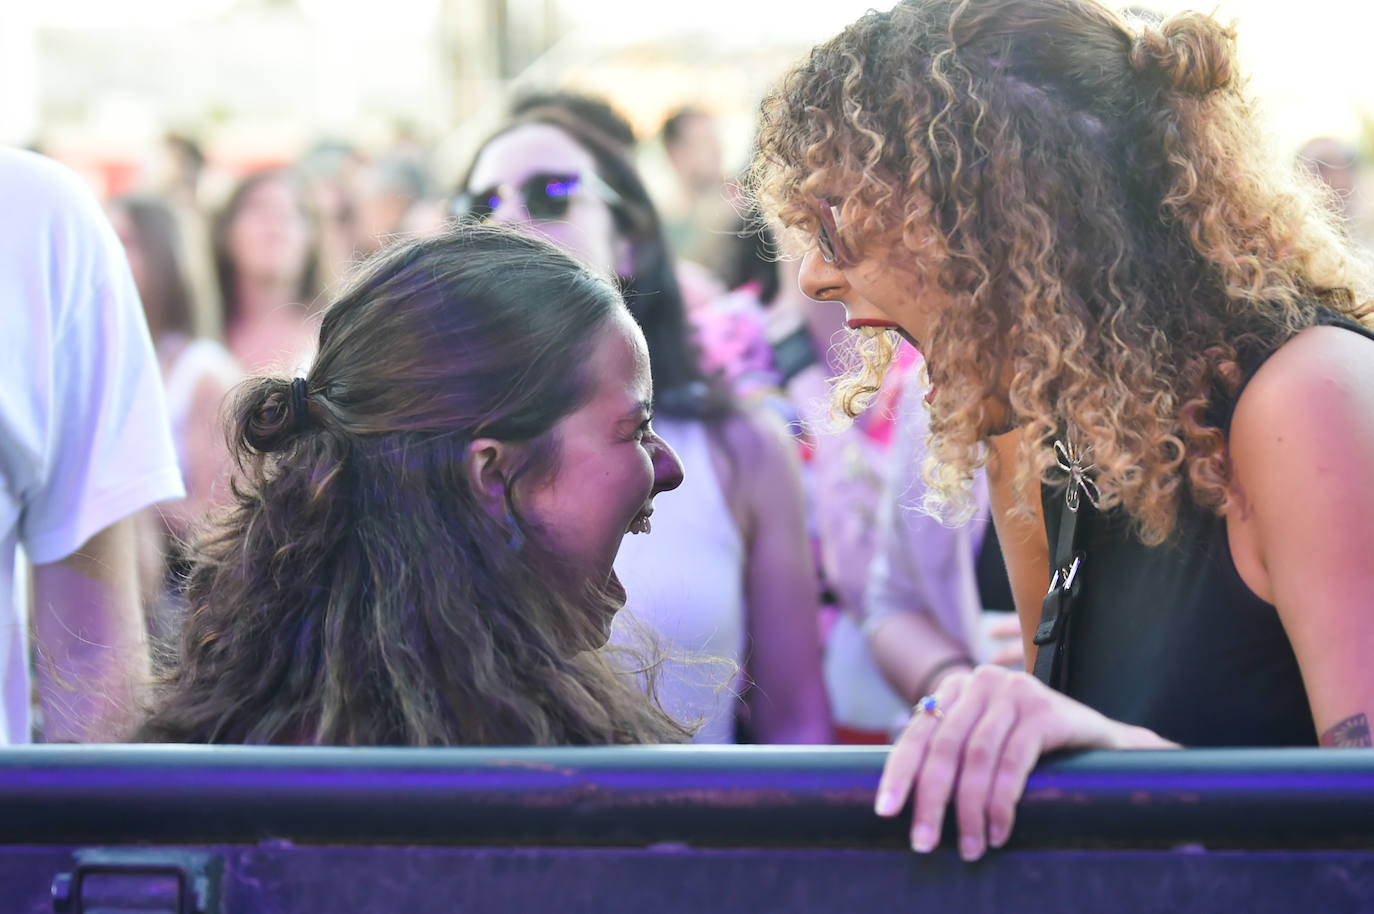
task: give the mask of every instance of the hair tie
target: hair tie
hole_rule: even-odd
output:
[[[295,418],[295,431],[298,435],[308,430],[309,420],[307,398],[307,381],[301,377],[296,377],[291,381],[292,407]]]

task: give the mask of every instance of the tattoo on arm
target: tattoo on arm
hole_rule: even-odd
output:
[[[1325,747],[1368,747],[1374,744],[1371,740],[1371,733],[1368,718],[1363,712],[1340,721],[1322,734],[1320,744]]]

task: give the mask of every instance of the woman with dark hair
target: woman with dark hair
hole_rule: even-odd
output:
[[[632,591],[631,613],[662,637],[670,653],[723,658],[745,669],[753,685],[722,688],[719,666],[706,663],[676,663],[665,669],[662,686],[665,706],[687,719],[701,719],[700,742],[733,742],[737,715],[746,720],[753,738],[763,742],[827,742],[831,733],[821,675],[815,573],[806,535],[799,466],[777,422],[734,401],[728,391],[704,378],[688,340],[683,303],[659,220],[642,182],[618,144],[561,107],[530,108],[481,146],[454,205],[458,218],[519,225],[558,244],[604,275],[616,277],[648,344],[656,392],[654,406],[661,433],[682,457],[688,481],[651,538],[631,543],[616,565]],[[743,707],[734,699],[743,688]]]
[[[106,211],[125,249],[157,353],[179,465],[186,492],[186,499],[164,503],[144,515],[147,548],[139,550],[146,594],[159,596],[149,607],[148,620],[155,634],[174,621],[170,616],[170,588],[163,585],[167,570],[174,571],[179,563],[180,543],[193,525],[226,496],[228,457],[218,416],[225,393],[240,379],[240,369],[223,346],[201,333],[184,264],[185,251],[176,214],[168,204],[154,197],[128,196],[112,199]]]
[[[866,360],[839,393],[851,413],[878,385],[896,333],[921,348],[929,377],[931,502],[966,508],[974,469],[986,461],[995,516],[1035,677],[988,667],[951,675],[923,700],[887,764],[876,807],[893,816],[915,788],[914,847],[933,848],[949,801],[956,795],[962,854],[971,859],[1006,841],[1026,776],[1042,752],[1064,747],[1165,747],[1173,745],[1370,745],[1374,572],[1374,312],[1367,303],[1370,278],[1310,181],[1267,146],[1238,72],[1233,31],[1200,14],[1183,13],[1157,24],[1129,22],[1091,0],[906,0],[887,12],[871,12],[798,64],[766,101],[757,173],[763,205],[807,245],[801,283],[810,297],[844,303]]]
[[[223,312],[224,338],[232,354],[251,373],[278,367],[289,369],[304,363],[311,353],[315,334],[308,315],[318,291],[318,232],[315,218],[301,185],[288,171],[275,169],[251,173],[238,184],[211,224],[210,235]]]
[[[317,356],[305,378],[262,377],[245,384],[236,404],[232,434],[238,466],[232,511],[200,539],[187,590],[189,609],[175,666],[161,683],[154,710],[137,735],[141,740],[234,743],[438,745],[605,744],[680,741],[691,735],[640,689],[646,665],[614,660],[602,648],[626,594],[612,566],[623,535],[648,531],[654,496],[681,482],[681,464],[649,425],[653,389],[643,337],[613,287],[545,243],[499,229],[468,227],[443,236],[395,245],[373,259],[323,315]]]

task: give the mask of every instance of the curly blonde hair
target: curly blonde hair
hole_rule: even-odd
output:
[[[967,511],[971,474],[984,458],[985,402],[1000,399],[1024,434],[1013,484],[1024,506],[1038,483],[1063,485],[1051,444],[1069,428],[1091,452],[1104,509],[1123,505],[1144,543],[1160,544],[1172,530],[1182,496],[1220,512],[1229,502],[1225,427],[1248,365],[1312,323],[1323,308],[1374,326],[1365,296],[1370,276],[1314,181],[1273,154],[1237,67],[1234,28],[1190,12],[1142,29],[1090,0],[907,0],[888,12],[870,12],[795,67],[763,104],[759,150],[751,178],[760,203],[786,234],[814,244],[820,199],[839,205],[845,245],[859,257],[898,247],[928,288],[939,288],[950,300],[921,344],[937,391],[932,407],[929,478],[932,507],[954,517]],[[892,346],[868,344],[860,367],[839,383],[836,403],[853,415],[881,379]]]

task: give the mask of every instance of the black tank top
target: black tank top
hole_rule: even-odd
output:
[[[1274,606],[1256,596],[1243,582],[1232,561],[1224,519],[1183,496],[1176,527],[1165,545],[1146,547],[1130,531],[1130,520],[1122,509],[1099,513],[1082,503],[1078,544],[1085,555],[1082,583],[1069,628],[1067,693],[1111,718],[1149,728],[1167,738],[1188,746],[1254,746],[1315,745],[1318,739],[1298,664]],[[1064,497],[1063,490],[1045,486],[1041,491],[1049,543],[1056,542]],[[1374,332],[1344,318],[1322,313],[1317,323],[1341,326],[1374,340]],[[1243,360],[1247,381],[1264,359]],[[1228,428],[1233,401],[1222,408],[1222,428]]]

